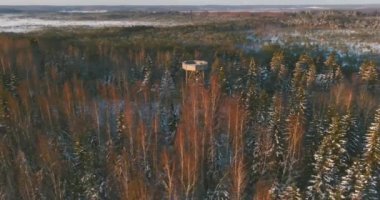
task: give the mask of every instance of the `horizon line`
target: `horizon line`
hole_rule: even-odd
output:
[[[362,3],[364,4],[356,3],[338,4],[340,3],[336,4],[12,4],[14,5],[8,4],[0,4],[0,6],[54,6],[58,7],[61,6],[349,6],[362,5],[360,6],[367,5],[379,5],[380,7],[380,3]]]

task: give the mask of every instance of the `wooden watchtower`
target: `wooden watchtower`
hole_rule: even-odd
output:
[[[188,60],[190,61],[186,61],[182,62],[182,69],[185,70],[186,74],[186,83],[188,83],[190,81],[194,80],[197,82],[200,80],[204,80],[205,76],[205,71],[206,71],[208,67],[208,63],[207,61],[199,60]]]

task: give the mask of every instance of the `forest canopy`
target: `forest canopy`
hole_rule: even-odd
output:
[[[323,28],[334,30],[338,27],[359,27],[355,20],[344,21],[345,12],[320,13],[315,19],[309,13],[287,14],[281,17],[271,14],[242,14],[225,21],[169,27],[140,26],[127,28],[60,30],[55,29],[23,34],[0,34],[0,199],[285,199],[380,199],[380,80],[378,55],[374,53],[352,55],[337,48],[322,48],[292,43],[263,42],[267,29],[310,31]],[[204,79],[185,81],[185,74],[181,67],[183,60],[205,59],[210,64]],[[372,23],[376,15],[363,15],[354,18]],[[307,22],[316,23],[312,29]]]

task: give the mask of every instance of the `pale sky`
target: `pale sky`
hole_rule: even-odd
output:
[[[306,4],[366,4],[380,4],[380,0],[316,0],[252,0],[0,0],[0,5],[206,5],[204,4],[211,5],[283,5]]]

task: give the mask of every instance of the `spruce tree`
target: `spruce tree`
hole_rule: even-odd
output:
[[[300,190],[295,184],[291,184],[291,185],[286,186],[282,192],[279,196],[279,199],[282,200],[290,200],[288,199],[297,200],[301,200],[302,198]]]
[[[279,179],[282,174],[283,166],[286,152],[286,141],[284,119],[285,118],[283,115],[284,109],[282,103],[282,98],[281,94],[276,93],[272,100],[272,104],[269,110],[269,133],[271,136],[273,148],[272,149],[273,169],[274,169],[272,173],[278,177]]]
[[[282,52],[275,52],[271,60],[270,64],[271,72],[276,73],[274,74],[278,74],[278,73],[283,66],[284,64],[284,52],[280,51]]]
[[[347,150],[350,156],[350,157],[354,158],[361,154],[363,152],[364,134],[360,131],[357,117],[356,116],[353,109],[350,109],[349,113],[348,114],[349,119],[348,122],[347,141]]]
[[[142,87],[146,88],[150,88],[150,87],[152,83],[152,78],[153,62],[150,56],[148,56],[146,60],[147,64],[143,66],[143,67],[142,71],[143,75]]]
[[[169,143],[173,141],[177,125],[177,121],[178,121],[176,112],[174,106],[173,98],[174,98],[175,91],[175,86],[169,70],[166,70],[163,75],[161,82],[159,93],[159,103],[160,123],[160,127],[165,143]]]
[[[314,174],[310,182],[312,184],[308,188],[308,196],[313,199],[320,199],[333,198],[336,194],[336,187],[340,182],[340,178],[344,172],[347,167],[348,157],[347,150],[345,149],[347,141],[346,140],[346,135],[348,128],[347,126],[349,118],[347,114],[341,118],[337,116],[334,116],[325,137],[323,138],[322,142],[314,156],[315,160],[314,169]]]
[[[342,181],[341,182],[337,188],[337,192],[342,199],[354,199],[354,192],[359,188],[354,188],[359,186],[358,185],[358,181],[360,181],[360,176],[361,178],[363,171],[362,173],[363,167],[362,162],[355,160],[351,166],[351,167],[346,170],[346,174],[342,177]]]
[[[355,190],[354,195],[355,198],[370,199],[378,199],[380,196],[380,135],[380,106],[376,112],[373,123],[370,126],[367,132],[366,137],[366,143],[364,151],[363,160],[364,169],[360,176],[360,177],[355,186]]]
[[[270,190],[270,199],[277,200],[287,200],[291,199],[294,200],[301,200],[302,198],[301,192],[299,188],[297,187],[293,181],[290,181],[290,182],[283,185],[281,185],[276,181],[275,181]]]
[[[360,73],[359,71],[362,81],[363,81],[367,84],[369,88],[371,88],[376,84],[378,80],[378,76],[379,76],[376,68],[376,64],[372,61],[365,61],[360,67]]]
[[[117,125],[116,136],[114,139],[114,145],[116,150],[120,153],[123,148],[125,147],[126,143],[125,144],[125,139],[128,133],[128,127],[127,122],[125,118],[125,114],[122,112],[120,112],[119,115],[116,120]]]
[[[326,67],[327,76],[332,83],[339,82],[343,77],[341,66],[338,64],[337,59],[337,53],[335,52],[331,52],[328,57],[324,63],[324,64]]]
[[[308,88],[312,88],[314,86],[317,74],[316,64],[315,66],[315,64],[311,64],[309,67],[309,69],[307,73],[307,86]]]
[[[271,79],[271,84],[275,85],[274,86],[274,88],[283,87],[284,79],[285,79],[284,74],[284,70],[286,69],[285,62],[284,53],[282,52],[275,52],[272,58],[270,63]]]

